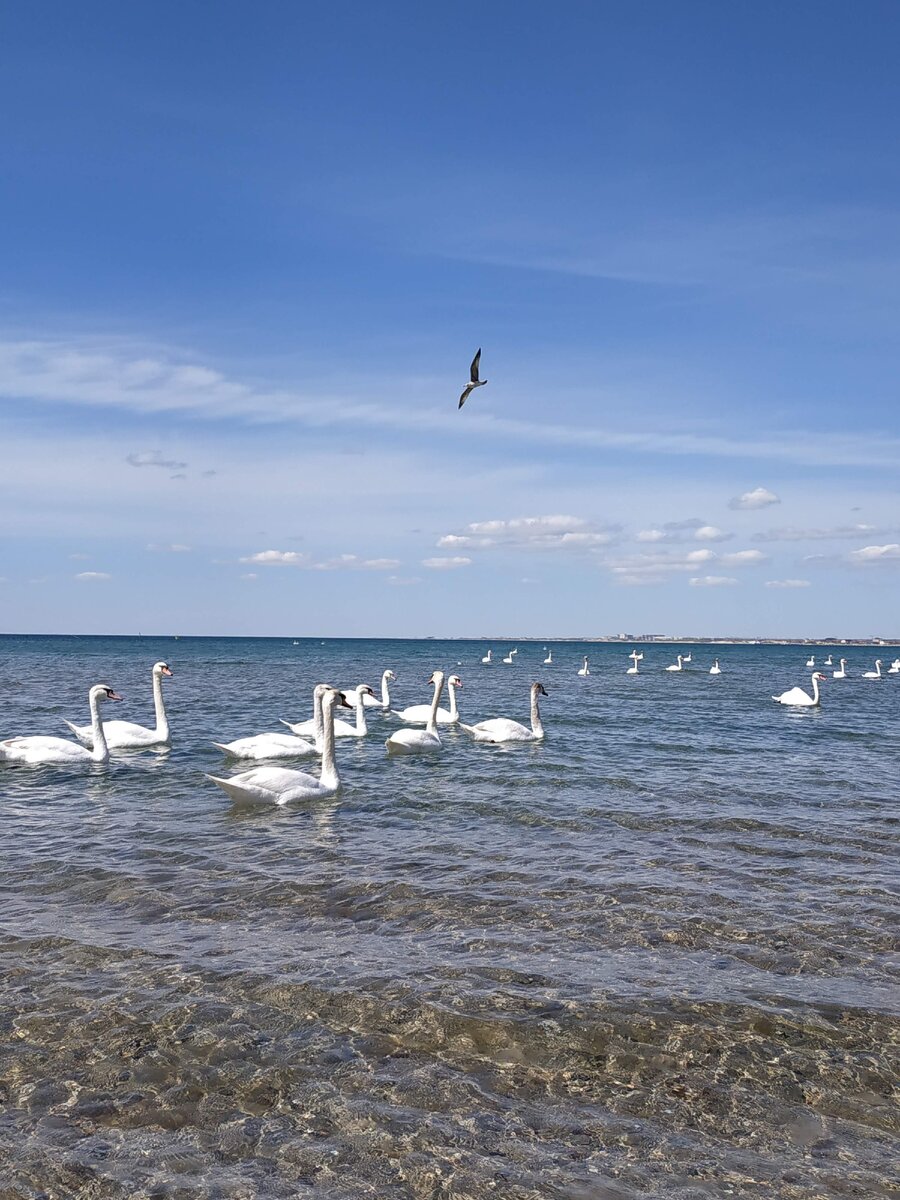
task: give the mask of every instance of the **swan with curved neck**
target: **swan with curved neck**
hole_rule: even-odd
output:
[[[827,666],[833,666],[832,655],[833,654],[829,654],[825,660],[824,665]]]
[[[878,680],[882,679],[882,660],[876,660],[875,665],[875,671],[865,672],[863,673],[862,678],[869,679]]]
[[[833,672],[832,679],[842,679],[847,678],[846,666],[847,660],[843,659],[839,659],[839,669]]]
[[[488,649],[487,654],[481,658],[482,664],[491,664],[492,660],[492,650]]]
[[[108,700],[119,701],[123,698],[106,685],[94,685],[89,691],[89,701],[91,720],[92,750],[66,739],[49,736],[19,736],[0,741],[0,760],[24,762],[30,764],[46,764],[105,763],[109,757],[109,748],[99,710],[100,703]]]
[[[457,703],[457,690],[463,687],[462,681],[458,675],[451,675],[447,680],[450,709],[438,708],[436,720],[437,725],[451,725],[458,724],[460,719]],[[433,704],[422,704],[412,706],[393,714],[406,723],[427,725],[430,719]]]
[[[812,697],[800,687],[793,688],[777,696],[772,696],[773,700],[783,705],[794,706],[813,707],[820,706],[819,681],[826,681],[826,676],[820,672],[814,672],[811,677],[813,692]]]
[[[577,675],[581,677],[587,677],[590,673],[588,664],[588,660],[587,656],[584,656],[583,661],[583,666],[578,670]]]
[[[633,661],[633,665],[626,670],[626,673],[636,675],[639,673],[638,666],[639,661],[643,660],[643,653],[639,653],[636,651],[632,651],[629,656]]]
[[[538,696],[548,696],[543,685],[535,681],[530,687],[530,728],[511,719],[499,718],[489,719],[470,726],[461,723],[460,727],[477,741],[499,744],[509,742],[542,741],[545,735],[539,708]]]
[[[549,651],[547,657],[543,661],[543,665],[552,665],[552,651],[553,650]]]
[[[683,665],[684,659],[682,655],[678,655],[676,664],[669,665],[664,669],[668,672],[679,672],[683,670]]]
[[[236,803],[264,805],[283,805],[297,801],[331,796],[340,788],[341,782],[335,758],[334,710],[337,705],[347,706],[337,689],[325,688],[321,703],[323,727],[322,764],[319,778],[305,772],[279,767],[265,767],[253,768],[226,779],[209,775],[205,776],[216,784]]]
[[[152,671],[152,685],[156,725],[151,729],[135,723],[118,720],[104,722],[104,733],[109,749],[125,749],[149,747],[168,744],[170,740],[170,730],[164,703],[162,684],[163,676],[172,677],[173,673],[167,664],[161,661],[154,664]],[[66,724],[81,742],[89,747],[93,745],[94,737],[92,725],[77,726],[66,719]]]
[[[714,663],[713,667],[711,667],[709,673],[715,675],[721,674],[721,669],[717,658]]]
[[[265,733],[235,740],[229,743],[212,743],[224,753],[233,757],[256,760],[265,760],[275,758],[304,757],[320,752],[322,743],[321,728],[321,703],[324,693],[329,690],[329,686],[321,684],[316,686],[313,693],[314,715],[313,721],[315,741],[311,742],[293,734]]]
[[[427,724],[425,730],[401,729],[392,734],[385,742],[388,754],[412,754],[422,752],[442,750],[443,745],[437,731],[439,702],[445,678],[443,672],[435,671],[428,682],[435,687]]]
[[[503,658],[503,663],[507,665],[512,665],[514,662],[514,656],[518,653],[517,649],[513,649],[509,651],[508,655]]]

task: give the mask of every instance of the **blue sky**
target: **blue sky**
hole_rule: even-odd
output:
[[[412,4],[82,3],[8,6],[1,17],[0,414],[5,454],[0,487],[0,628],[9,631],[568,636],[629,632],[807,636],[900,634],[900,430],[898,421],[900,282],[900,81],[893,54],[900,28],[897,5],[660,3],[458,3],[443,10]],[[472,353],[480,344],[485,387],[455,409]]]

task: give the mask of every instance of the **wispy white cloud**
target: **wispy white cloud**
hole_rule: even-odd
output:
[[[900,542],[881,545],[870,545],[851,552],[849,556],[850,561],[857,565],[865,565],[885,563],[900,563]]]
[[[430,569],[442,570],[451,569],[455,569],[469,566],[472,562],[471,558],[463,556],[454,556],[450,557],[431,557],[422,560],[422,565]]]
[[[775,528],[759,532],[753,535],[753,540],[764,542],[795,542],[813,540],[828,540],[853,539],[865,534],[891,533],[896,531],[890,528],[882,528],[862,523],[850,525],[842,525],[829,528],[805,528],[787,527]]]
[[[507,519],[495,519],[470,523],[462,534],[447,534],[438,539],[437,546],[444,549],[463,548],[472,549],[498,547],[527,551],[559,549],[582,550],[611,544],[620,526],[599,527],[580,517],[569,515],[548,515]]]
[[[421,577],[411,577],[389,576],[386,582],[392,586],[412,586],[423,583]]]
[[[738,580],[731,577],[707,575],[700,577],[693,577],[689,579],[689,585],[693,587],[715,587],[732,586],[737,584]]]
[[[751,549],[731,553],[723,554],[720,561],[725,566],[733,567],[746,566],[755,566],[767,561],[767,556],[759,550]]]
[[[132,467],[155,467],[177,472],[181,472],[187,467],[188,463],[169,459],[165,459],[160,451],[151,451],[130,453],[126,456],[126,460]]]
[[[191,547],[185,544],[175,543],[164,545],[151,543],[147,545],[147,552],[174,553],[187,553],[191,552]]]
[[[779,589],[801,589],[810,587],[811,583],[809,580],[789,578],[781,580],[767,580],[764,585],[766,588]]]
[[[643,543],[664,543],[675,544],[693,541],[710,542],[718,542],[730,540],[734,535],[712,524],[707,524],[696,518],[679,521],[667,522],[660,528],[641,529],[636,536],[636,541]]]
[[[73,577],[80,582],[93,582],[106,581],[111,579],[111,575],[105,572],[88,571],[78,573]]]
[[[781,503],[780,498],[773,492],[763,487],[758,487],[733,498],[729,502],[729,508],[737,510],[755,510]]]
[[[662,550],[609,558],[602,561],[602,565],[609,569],[614,581],[620,584],[631,585],[660,583],[675,573],[691,571],[702,565],[713,563],[717,558],[716,553],[708,548],[704,548],[681,552]]]
[[[273,550],[257,552],[239,559],[241,563],[271,567],[292,567],[320,571],[349,570],[393,570],[400,565],[400,560],[392,558],[366,558],[353,554],[342,554],[326,559],[318,560],[306,552]]]

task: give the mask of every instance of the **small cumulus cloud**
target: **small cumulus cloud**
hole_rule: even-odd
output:
[[[165,459],[160,451],[146,451],[144,452],[136,452],[128,454],[125,461],[134,467],[155,467],[177,472],[183,471],[187,467],[187,463],[169,459]]]
[[[704,525],[697,529],[694,534],[695,540],[702,541],[718,542],[726,540],[734,536],[713,525]]]
[[[709,542],[719,542],[728,540],[734,535],[714,525],[706,523],[697,518],[668,522],[659,527],[653,527],[639,531],[636,536],[636,540],[641,543],[664,543],[676,544],[694,541]]]
[[[78,573],[73,577],[80,582],[90,582],[105,581],[111,579],[111,575],[105,572],[88,571]]]
[[[751,566],[758,565],[767,560],[767,556],[762,552],[758,550],[749,549],[730,553],[722,555],[721,560],[722,564],[730,567],[743,566]]]
[[[471,558],[463,556],[452,556],[450,557],[433,557],[422,560],[422,565],[430,569],[442,570],[462,568],[471,565],[472,561]]]
[[[715,587],[732,586],[737,584],[738,580],[732,577],[708,575],[700,577],[693,577],[689,579],[689,585],[693,587]]]
[[[870,545],[851,552],[849,556],[850,561],[857,565],[863,565],[900,562],[900,544],[896,543],[881,545]]]
[[[809,580],[798,579],[786,579],[782,580],[767,580],[764,585],[766,588],[779,589],[800,589],[812,586]]]
[[[763,487],[759,487],[733,498],[729,502],[729,508],[736,510],[752,510],[761,509],[781,502],[780,497],[771,491]]]
[[[287,552],[273,549],[259,552],[248,556],[242,557],[239,561],[243,563],[267,566],[308,566],[310,561],[308,554],[291,551]]]

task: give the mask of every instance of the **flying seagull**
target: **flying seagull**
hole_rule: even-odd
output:
[[[470,369],[470,382],[467,384],[460,397],[458,408],[461,409],[466,400],[474,389],[485,384],[488,380],[479,380],[479,368],[481,352],[481,348],[479,348],[472,361]]]

